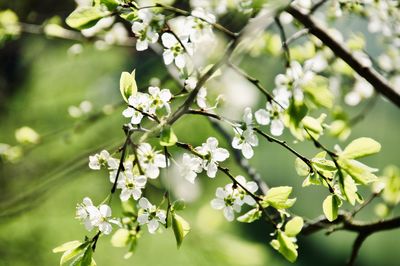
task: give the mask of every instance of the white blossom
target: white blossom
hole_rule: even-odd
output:
[[[172,34],[167,32],[161,36],[162,42],[165,48],[163,54],[164,64],[168,65],[174,62],[176,66],[180,69],[184,68],[186,65],[186,50],[190,56],[192,53],[192,45],[188,41],[188,37],[178,37],[181,39],[179,40]]]
[[[92,156],[89,156],[89,168],[93,169],[94,170],[100,170],[101,166],[106,167],[109,169],[114,169],[118,168],[118,160],[110,156],[109,152],[105,150],[103,150],[98,154],[96,154]]]
[[[84,223],[85,228],[89,231],[91,231],[93,229],[93,225],[90,219],[90,215],[88,209],[94,207],[92,202],[90,198],[89,197],[85,197],[83,200],[83,202],[77,205],[76,210],[76,218],[82,222]]]
[[[160,151],[155,151],[151,146],[150,144],[146,143],[141,143],[138,148],[137,150],[139,161],[140,166],[144,172],[147,177],[153,179],[157,178],[159,176],[160,172],[159,168],[165,168],[166,166],[166,157],[158,152]]]
[[[232,184],[227,184],[224,188],[218,187],[216,191],[216,198],[211,201],[211,204],[212,208],[219,210],[223,210],[224,217],[229,221],[233,221],[235,217],[234,212],[238,212],[238,214],[241,210],[241,207],[243,203],[240,198],[240,194],[239,194],[238,190],[234,189],[233,188]]]
[[[120,222],[118,220],[111,218],[111,209],[108,205],[104,204],[100,205],[98,208],[94,206],[90,198],[86,197],[83,199],[83,203],[77,205],[76,214],[76,218],[80,220],[84,223],[85,227],[90,232],[94,227],[98,227],[99,231],[105,234],[110,234],[112,230],[111,222],[120,226]]]
[[[247,182],[245,178],[244,177],[239,175],[240,176],[236,176],[235,179],[239,184],[246,188],[246,190],[253,194],[258,190],[258,186],[256,182],[252,181]],[[248,205],[252,206],[256,205],[256,202],[252,196],[250,195],[244,190],[239,186],[238,185],[237,189],[239,192],[239,197],[242,202]]]
[[[133,197],[133,199],[137,200],[141,197],[142,193],[142,189],[144,189],[147,180],[145,176],[142,175],[136,176],[130,171],[131,172],[125,172],[124,178],[120,179],[120,181],[118,181],[117,188],[122,189],[121,191],[120,198],[122,201],[126,201],[131,197]]]
[[[212,178],[214,178],[218,169],[218,163],[224,161],[229,157],[229,153],[226,149],[222,148],[218,148],[218,141],[217,139],[213,137],[209,137],[206,142],[201,145],[203,146],[196,147],[195,150],[200,154],[204,156],[205,158],[202,163],[203,169],[207,171],[207,175]]]
[[[107,235],[111,233],[112,229],[111,223],[113,223],[120,226],[120,222],[117,220],[111,217],[111,209],[108,205],[104,204],[102,204],[97,208],[93,206],[94,207],[88,207],[88,209],[90,220],[93,226],[98,228],[102,233]]]
[[[132,27],[132,31],[135,35],[137,37],[136,46],[137,51],[142,51],[148,49],[149,44],[156,43],[158,40],[159,36],[158,32],[162,27],[164,23],[164,16],[161,14],[155,14],[148,9],[142,9],[138,11],[138,17],[142,22],[137,21],[133,22]]]
[[[281,107],[277,104],[274,102],[267,102],[266,105],[266,109],[259,109],[259,110],[255,112],[255,117],[257,122],[261,125],[269,125],[270,123],[270,130],[271,134],[275,136],[279,136],[282,135],[284,129],[283,116],[283,111]]]
[[[251,108],[247,107],[244,112],[243,119],[244,123],[244,128],[235,127],[234,129],[236,133],[234,139],[233,137],[232,146],[233,148],[241,150],[243,155],[246,159],[250,159],[254,154],[253,148],[252,147],[258,146],[258,139],[252,128],[253,118]]]
[[[142,225],[147,224],[148,230],[149,232],[153,234],[158,229],[160,224],[165,224],[166,222],[166,213],[164,210],[160,210],[156,208],[156,206],[151,204],[146,198],[141,198],[139,201],[139,205],[141,209],[141,211],[138,216],[137,220],[140,225]]]
[[[189,182],[194,183],[195,179],[196,178],[198,173],[201,173],[203,169],[202,166],[202,161],[200,158],[184,153],[182,159],[180,166],[180,173],[182,177],[186,178]]]
[[[134,124],[140,124],[143,117],[144,116],[142,112],[146,113],[149,111],[150,103],[150,96],[147,94],[138,92],[138,93],[129,97],[128,100],[129,106],[123,111],[122,115],[128,118],[131,117],[131,123]]]
[[[212,24],[216,22],[216,20],[215,16],[211,13],[202,8],[196,8],[190,13],[193,15],[188,17],[186,23],[186,27],[189,27],[189,32],[190,40],[195,43],[199,41],[203,38],[213,38]]]
[[[165,107],[168,113],[171,111],[169,103],[172,97],[170,90],[166,89],[159,90],[161,89],[157,87],[150,86],[148,90],[150,95],[150,99],[151,103],[150,108],[150,113],[154,113],[156,109],[159,109]]]

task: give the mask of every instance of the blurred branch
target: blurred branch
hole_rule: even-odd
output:
[[[390,86],[388,81],[381,75],[373,69],[364,65],[350,53],[347,49],[334,39],[308,15],[303,13],[297,9],[291,6],[290,6],[285,9],[289,13],[307,28],[308,28],[310,33],[317,37],[319,39],[334,52],[335,55],[343,60],[356,72],[361,76],[367,80],[377,91],[383,95],[394,104],[400,107],[400,94],[398,93]]]

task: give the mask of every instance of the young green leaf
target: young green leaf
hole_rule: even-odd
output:
[[[178,248],[180,247],[182,243],[184,238],[190,230],[190,227],[189,223],[180,216],[174,213],[170,213],[172,214],[172,225]]]
[[[323,202],[323,211],[326,217],[329,221],[333,221],[337,218],[338,214],[338,210],[339,206],[341,203],[339,198],[335,195],[330,195],[326,197],[326,198]]]
[[[74,249],[78,247],[83,243],[77,240],[75,240],[73,241],[67,242],[57,247],[52,250],[53,253],[65,252],[65,251]]]
[[[293,243],[291,238],[287,236],[284,232],[280,231],[278,231],[278,235],[277,240],[273,240],[270,242],[271,246],[284,256],[288,261],[292,262],[292,263],[296,261],[298,255],[297,250],[297,245]]]
[[[80,30],[92,27],[93,26],[102,18],[110,14],[111,13],[103,11],[99,8],[93,7],[80,7],[75,10],[66,18],[66,24],[72,28],[78,29]]]
[[[380,151],[381,147],[380,143],[370,138],[367,138],[363,137],[352,141],[339,155],[341,157],[349,159],[353,159],[363,157],[377,153]]]
[[[122,72],[120,79],[120,91],[123,98],[125,102],[129,103],[128,102],[129,97],[136,94],[137,92],[137,86],[135,78],[135,70],[133,70],[132,73],[124,72]]]
[[[171,127],[167,126],[169,127],[166,127],[162,130],[160,138],[160,145],[165,146],[173,146],[178,141],[177,137],[173,131]]]
[[[357,182],[364,185],[372,182],[377,180],[377,176],[372,173],[378,171],[378,169],[369,167],[366,165],[358,161],[339,157],[338,164],[339,163],[340,167],[344,170]]]
[[[81,261],[80,266],[90,266],[92,264],[92,260],[93,250],[91,245],[89,245],[86,249]]]
[[[280,186],[282,187],[277,187],[269,189],[264,197],[263,201],[262,203],[263,207],[271,206],[277,209],[286,209],[291,207],[295,203],[296,199],[290,199],[288,198],[292,190],[292,187],[286,186]]]
[[[179,211],[185,209],[186,205],[185,207],[185,202],[182,200],[177,200],[173,202],[172,206],[174,211]]]
[[[69,250],[65,251],[60,260],[60,265],[62,265],[68,261],[81,254],[82,254],[83,250],[91,243],[88,242],[86,242],[82,244],[74,249]]]
[[[285,226],[285,234],[290,237],[293,237],[300,233],[301,230],[304,224],[304,222],[302,218],[298,216],[295,217],[289,221],[287,223]]]
[[[305,177],[309,175],[310,173],[310,168],[304,161],[299,158],[296,158],[295,161],[295,169],[298,175],[302,177]]]
[[[257,208],[256,208],[249,211],[243,215],[237,218],[237,221],[245,223],[252,223],[252,222],[261,218],[262,214],[261,210],[260,210]]]

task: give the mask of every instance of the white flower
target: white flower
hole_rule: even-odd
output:
[[[150,144],[146,143],[141,143],[138,148],[137,150],[139,161],[141,167],[145,173],[146,176],[152,179],[154,179],[158,177],[160,172],[159,168],[165,168],[166,166],[166,159],[164,155],[160,154],[160,152],[153,149]]]
[[[165,107],[168,113],[171,111],[170,106],[168,102],[172,99],[172,95],[170,91],[171,90],[165,89],[160,90],[160,88],[151,86],[148,90],[149,90],[150,97],[151,103],[150,110],[151,108],[151,113],[155,111],[152,110],[159,109]]]
[[[135,35],[137,37],[136,46],[137,51],[142,51],[147,49],[150,43],[157,43],[159,36],[158,32],[162,27],[164,23],[164,16],[160,14],[155,14],[148,9],[143,9],[138,11],[138,18],[143,22],[135,21],[132,25],[132,31]]]
[[[90,208],[94,207],[92,202],[90,198],[89,197],[85,197],[82,203],[77,205],[76,210],[76,219],[77,219],[83,222],[85,227],[88,231],[91,231],[93,228],[93,226],[90,219],[88,208]]]
[[[134,124],[140,124],[142,119],[144,115],[141,113],[143,112],[147,113],[149,111],[150,101],[150,96],[147,94],[138,92],[137,94],[128,98],[128,102],[129,104],[128,108],[123,111],[122,115],[128,118],[131,117],[131,123]]]
[[[104,204],[99,206],[99,208],[95,207],[92,202],[90,198],[86,197],[83,199],[83,203],[77,205],[76,214],[76,218],[80,220],[84,223],[85,227],[90,232],[94,227],[98,227],[101,232],[105,234],[111,233],[112,229],[111,223],[115,224],[120,225],[119,221],[115,219],[111,218],[111,208],[107,205]]]
[[[213,38],[212,24],[216,22],[216,19],[214,15],[206,11],[205,9],[201,8],[197,8],[192,11],[192,16],[187,17],[187,24],[190,29],[189,33],[191,41],[196,43],[197,42],[202,38]]]
[[[239,212],[241,211],[241,207],[243,203],[240,199],[240,195],[238,191],[235,188],[234,190],[232,184],[227,184],[224,188],[218,187],[216,191],[216,198],[211,201],[211,206],[215,209],[219,210],[223,210],[223,213],[225,217],[228,221],[233,221],[235,216],[234,217],[234,212]]]
[[[303,95],[303,86],[312,80],[315,75],[316,74],[312,71],[312,67],[315,61],[307,61],[303,67],[296,61],[290,62],[290,66],[286,69],[286,74],[278,74],[275,79],[275,83],[278,89],[281,88],[285,88],[292,92],[293,96],[296,101],[302,101],[304,96]]]
[[[197,176],[197,174],[202,172],[202,161],[200,158],[184,153],[186,154],[183,154],[180,171],[181,176],[187,179],[189,182],[194,183],[194,181]]]
[[[107,166],[109,170],[110,169],[117,169],[118,167],[118,160],[110,156],[109,152],[105,150],[103,150],[99,153],[101,154],[96,154],[92,156],[89,156],[89,168],[93,169],[94,170],[101,170],[99,169],[103,166]]]
[[[127,201],[131,196],[136,200],[140,198],[142,194],[142,190],[145,186],[147,181],[146,177],[142,175],[138,176],[134,176],[132,172],[131,171],[129,172],[125,172],[125,174],[124,178],[119,181],[118,180],[117,188],[123,189],[122,190],[120,195],[120,199],[123,201]]]
[[[143,23],[138,22],[134,22],[131,28],[137,39],[136,42],[136,50],[139,51],[143,51],[147,49],[148,49],[149,42],[150,43],[154,43],[158,41],[159,36],[157,32],[152,31],[150,27],[149,27]]]
[[[239,127],[234,128],[234,129],[236,133],[235,137],[233,138],[232,145],[233,148],[241,150],[243,155],[246,159],[250,159],[254,154],[252,146],[254,146],[254,147],[258,145],[258,139],[252,128],[253,116],[251,110],[251,108],[247,107],[244,112],[243,119],[245,123],[244,128],[237,128]]]
[[[270,124],[270,130],[271,134],[275,136],[279,136],[282,135],[284,129],[283,116],[283,111],[281,107],[275,103],[273,102],[274,103],[267,102],[266,105],[266,109],[259,109],[259,110],[255,112],[255,117],[257,122],[261,125],[266,125]]]
[[[203,146],[196,147],[195,150],[200,154],[206,157],[203,161],[203,168],[207,171],[207,175],[212,178],[214,178],[218,169],[218,163],[224,161],[229,157],[229,153],[226,149],[222,148],[218,148],[218,141],[217,139],[213,137],[209,137],[206,142],[201,145]]]
[[[185,49],[191,56],[192,52],[192,48],[191,44],[188,43],[188,39],[186,38],[180,38],[179,42],[174,35],[170,33],[165,33],[161,36],[162,42],[165,48],[163,54],[164,63],[167,65],[171,64],[174,60],[175,65],[180,69],[184,68],[186,64],[186,56]]]
[[[256,182],[252,181],[247,182],[244,177],[239,175],[240,176],[236,176],[235,179],[239,184],[246,188],[249,192],[254,194],[258,189],[258,186]],[[238,185],[237,189],[239,192],[240,196],[240,200],[244,203],[248,204],[248,205],[252,206],[256,205],[256,202],[252,196],[248,195],[246,191],[244,190],[239,186]]]
[[[111,233],[112,229],[111,223],[113,223],[119,225],[121,224],[118,220],[111,218],[111,209],[108,205],[104,204],[102,204],[97,208],[93,206],[92,208],[88,207],[88,210],[90,218],[92,225],[98,227],[99,231],[107,235]]]
[[[145,198],[141,198],[139,201],[139,205],[142,209],[141,208],[142,212],[138,215],[137,222],[141,225],[147,224],[148,230],[149,232],[153,234],[159,227],[160,223],[165,225],[166,221],[166,212],[163,210],[158,210],[155,205],[153,205]]]

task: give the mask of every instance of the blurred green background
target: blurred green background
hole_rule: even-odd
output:
[[[127,121],[121,115],[122,107],[117,105],[121,102],[118,86],[120,73],[135,68],[139,87],[145,87],[153,76],[165,76],[166,71],[160,58],[150,51],[137,55],[132,48],[114,48],[104,51],[98,51],[90,44],[84,44],[83,53],[73,56],[66,53],[72,42],[25,34],[20,40],[7,43],[0,51],[1,60],[0,143],[16,144],[15,130],[23,126],[30,126],[42,136],[40,145],[24,147],[24,158],[14,163],[0,162],[0,265],[58,265],[59,255],[51,252],[52,248],[67,241],[83,238],[87,232],[74,217],[76,204],[88,195],[96,202],[102,201],[110,188],[107,172],[90,171],[87,166],[88,155],[99,151],[104,147],[112,149],[121,144],[124,138],[121,125]],[[269,246],[271,228],[261,222],[250,225],[226,222],[220,212],[211,209],[209,202],[214,196],[215,188],[228,182],[223,175],[211,181],[202,175],[199,180],[200,197],[181,213],[191,223],[192,229],[180,250],[176,249],[174,237],[170,230],[156,235],[144,234],[140,240],[136,254],[128,260],[122,259],[126,249],[112,247],[108,237],[102,237],[94,256],[99,265],[291,265]],[[314,187],[301,188],[302,180],[294,171],[294,156],[276,145],[261,141],[261,145],[256,150],[258,155],[250,161],[270,186],[289,185],[294,187],[294,196],[298,198],[293,210],[298,214],[308,218],[314,218],[322,213],[321,203],[326,194],[323,189]],[[382,144],[382,153],[365,160],[369,165],[382,169],[389,164],[399,165],[400,159],[398,154],[400,126],[398,109],[381,98],[368,117],[354,128],[351,139],[362,136],[372,137]],[[348,257],[355,234],[338,231],[327,237],[321,232],[315,235],[299,238],[299,258],[295,265],[343,265]],[[400,229],[372,235],[363,245],[357,265],[399,265],[400,257],[399,249]],[[40,22],[48,15],[58,14],[63,16],[74,8],[72,1],[46,9],[51,1],[16,1],[12,7],[21,12],[22,18],[34,22]],[[175,130],[180,140],[198,145],[211,135],[217,136],[205,118],[183,118],[178,123]],[[261,59],[246,58],[243,63],[247,71],[254,74],[265,84],[272,84],[274,75],[283,69],[275,60],[265,57]],[[92,115],[87,119],[73,119],[68,114],[69,106],[78,104],[84,100],[90,100],[93,105]],[[313,156],[318,152],[309,142],[292,145],[308,156]],[[359,213],[359,219],[374,220],[373,205]],[[109,115],[96,115],[106,104],[116,104]],[[232,160],[227,164],[235,174],[242,173]],[[331,147],[335,142],[328,137],[322,137],[322,142]],[[348,109],[350,114],[357,114],[362,107]],[[118,216],[118,203],[114,201],[115,211],[113,215]],[[292,143],[289,134],[282,137]],[[164,85],[174,87],[173,82],[168,82]],[[223,147],[230,145],[221,140]]]

